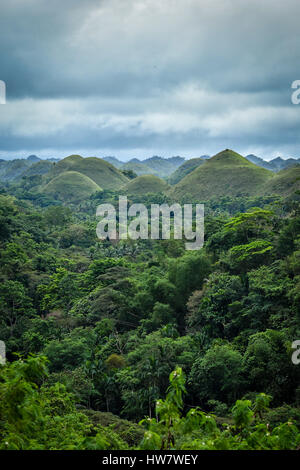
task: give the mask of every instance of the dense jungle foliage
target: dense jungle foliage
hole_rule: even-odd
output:
[[[300,447],[300,366],[292,363],[292,342],[300,337],[300,221],[299,194],[284,200],[277,197],[225,197],[205,202],[205,245],[200,251],[186,251],[182,240],[145,240],[99,241],[96,235],[96,206],[103,202],[117,202],[118,193],[108,190],[94,194],[80,204],[65,206],[47,195],[32,191],[38,176],[33,176],[2,188],[0,196],[0,243],[1,255],[0,310],[0,339],[6,343],[8,362],[0,367],[0,449],[295,449]],[[131,197],[129,202],[156,203],[169,202],[163,193]]]

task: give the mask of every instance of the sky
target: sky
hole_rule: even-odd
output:
[[[72,154],[87,156],[104,156],[113,155],[122,160],[160,155],[165,157],[180,155],[187,158],[216,153],[227,147],[245,155],[252,153],[268,160],[279,155],[285,157],[300,157],[300,105],[291,104],[291,83],[300,78],[300,37],[299,30],[300,0],[99,0],[0,0],[0,80],[6,81],[6,104],[0,104],[0,157],[21,157],[33,154],[43,157],[62,157]]]

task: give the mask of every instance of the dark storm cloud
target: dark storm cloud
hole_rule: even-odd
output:
[[[0,79],[7,81],[8,104],[0,108],[0,148],[2,152],[28,150],[63,153],[78,148],[89,150],[129,154],[136,149],[147,156],[150,151],[191,154],[213,152],[228,146],[244,152],[256,151],[268,156],[278,153],[299,154],[300,107],[292,106],[290,100],[292,81],[298,78],[300,53],[298,27],[300,8],[299,0],[288,0],[284,3],[267,0],[181,0],[63,0],[12,0],[1,6],[0,27]]]

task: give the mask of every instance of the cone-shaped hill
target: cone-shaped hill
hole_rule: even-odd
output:
[[[254,195],[263,192],[263,186],[275,175],[271,171],[257,166],[239,154],[231,150],[226,149],[208,160],[185,177],[171,189],[170,195],[175,199],[179,199],[184,196],[190,196],[197,200],[207,200],[213,197],[247,195]]]
[[[264,194],[269,195],[275,194],[283,196],[288,196],[298,190],[300,190],[300,165],[296,165],[296,166],[279,171],[271,180],[266,183],[264,190]]]
[[[149,193],[153,193],[166,192],[169,187],[167,183],[159,177],[152,175],[142,175],[130,181],[121,191],[125,194],[138,196],[139,195],[143,195]]]
[[[57,177],[61,172],[73,171],[78,172],[88,177],[92,180],[99,186],[104,189],[108,189],[117,190],[123,186],[129,181],[127,177],[111,164],[99,158],[93,157],[84,158],[78,155],[72,155],[65,158],[57,163],[49,174],[49,177]]]
[[[49,195],[55,199],[68,203],[75,203],[80,202],[89,197],[94,193],[102,189],[91,179],[87,176],[81,173],[74,171],[67,171],[61,173],[50,181],[43,189],[43,192]]]

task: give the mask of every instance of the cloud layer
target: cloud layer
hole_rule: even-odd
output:
[[[2,155],[19,155],[26,152],[61,156],[76,152],[91,155],[113,154],[122,158],[148,156],[152,154],[194,156],[216,152],[227,146],[243,153],[256,153],[266,158],[281,154],[285,156],[300,156],[300,107],[291,104],[291,83],[299,77],[300,49],[299,30],[300,4],[298,0],[288,0],[284,3],[271,0],[127,0],[50,0],[12,0],[1,6],[0,27],[0,78],[7,84],[7,105],[0,105],[0,151]]]

